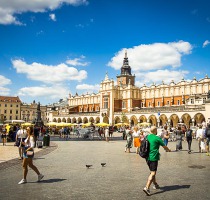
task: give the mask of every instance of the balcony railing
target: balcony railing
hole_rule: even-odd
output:
[[[128,112],[125,113],[139,114],[154,113],[158,113],[158,112],[162,113],[166,112],[164,113],[177,112],[184,112],[201,111],[205,111],[205,106],[203,105],[197,105],[191,106],[193,105],[188,106],[184,105],[185,106],[176,106],[164,107],[146,108],[142,108],[138,110],[135,110]],[[122,112],[115,112],[115,114],[120,115],[121,115]]]
[[[71,117],[86,116],[100,116],[100,112],[78,112],[76,113],[64,114],[60,114],[52,115],[55,117]]]

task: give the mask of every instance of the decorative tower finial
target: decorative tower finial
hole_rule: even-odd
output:
[[[104,78],[105,81],[109,80],[108,73],[106,70],[105,80]]]
[[[125,50],[125,58],[129,58],[127,56],[127,50]]]

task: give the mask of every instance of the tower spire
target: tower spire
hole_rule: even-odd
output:
[[[123,64],[121,68],[121,75],[131,75],[131,66],[130,68],[129,63],[127,55],[127,50],[125,50],[125,56],[123,62]]]
[[[127,56],[127,50],[125,50],[125,58],[129,58]]]

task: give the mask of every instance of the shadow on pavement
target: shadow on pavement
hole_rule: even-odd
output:
[[[64,179],[54,178],[56,179],[51,179],[43,180],[39,182],[27,182],[30,183],[40,183],[38,184],[45,183],[54,183],[64,181],[68,179]]]
[[[150,195],[154,195],[162,193],[169,191],[177,190],[184,189],[189,189],[191,185],[172,185],[170,186],[165,186],[160,188],[161,191],[156,192],[156,193]]]

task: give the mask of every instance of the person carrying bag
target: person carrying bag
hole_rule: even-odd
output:
[[[38,176],[38,182],[45,176],[41,174],[37,168],[33,163],[34,152],[35,142],[33,133],[33,129],[32,129],[29,127],[27,127],[26,131],[27,129],[28,136],[24,142],[20,142],[24,145],[23,160],[22,167],[23,165],[23,179],[17,184],[22,184],[27,183],[27,180],[28,166],[36,172]]]

